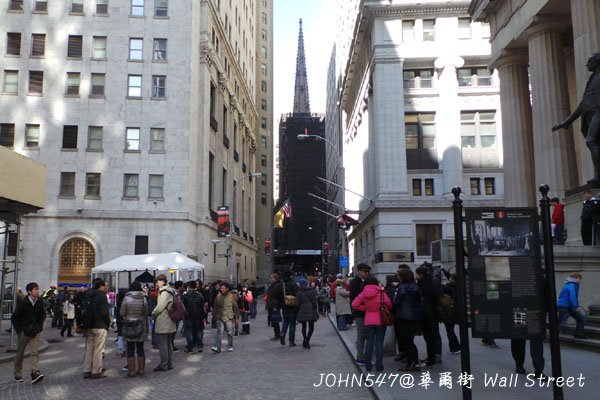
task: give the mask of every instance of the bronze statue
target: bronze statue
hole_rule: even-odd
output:
[[[592,183],[600,183],[600,53],[594,53],[588,60],[586,65],[588,69],[592,73],[588,79],[582,99],[575,111],[564,121],[552,127],[553,132],[561,128],[566,129],[578,118],[582,116],[581,126],[581,130],[585,139],[586,145],[590,151],[594,168],[594,177],[587,182]]]

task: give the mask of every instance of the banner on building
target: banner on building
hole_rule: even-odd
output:
[[[229,236],[230,232],[229,210],[229,206],[219,206],[217,209],[217,221],[218,237],[225,237]]]

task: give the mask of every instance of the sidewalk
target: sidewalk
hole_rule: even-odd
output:
[[[10,350],[10,333],[6,333],[3,329],[0,335],[0,364],[7,363],[14,361],[16,355],[17,337],[15,334],[13,341],[15,346]],[[48,342],[42,338],[40,341],[38,352],[40,354],[47,350],[49,346]],[[25,353],[25,358],[29,358],[29,349],[27,346]]]
[[[375,384],[371,388],[377,398],[383,400],[413,400],[422,399],[424,395],[432,399],[457,400],[462,399],[462,387],[459,383],[461,356],[448,354],[448,344],[444,325],[440,325],[443,349],[443,363],[413,373],[399,372],[397,368],[404,365],[400,362],[393,361],[394,355],[384,355],[385,372],[381,374],[373,374],[372,379]],[[539,387],[539,381],[528,380],[525,375],[514,375],[515,366],[510,351],[510,340],[496,340],[500,349],[492,349],[481,345],[480,339],[469,338],[472,381],[472,399],[498,400],[517,399],[546,400],[554,398],[552,387]],[[585,400],[596,399],[600,390],[600,370],[598,366],[598,353],[562,346],[561,351],[562,371],[565,378],[572,376],[572,387],[563,387],[564,398],[568,400]],[[336,330],[350,355],[355,359],[356,351],[356,327],[345,331]],[[545,374],[551,376],[551,365],[549,344],[545,342],[544,351],[546,363]],[[426,356],[425,344],[422,335],[414,339],[421,359]],[[440,386],[440,377],[441,373],[450,373],[453,387]],[[525,367],[528,373],[534,373],[527,344]],[[329,319],[335,329],[335,308],[333,305]],[[499,378],[494,385],[491,379],[497,375],[508,379],[502,385]],[[429,377],[432,383],[426,388],[419,384]],[[393,327],[388,327],[386,337],[393,334]],[[455,327],[456,334],[459,336],[458,327]],[[365,375],[365,367],[360,367]],[[579,381],[580,375],[584,378]]]

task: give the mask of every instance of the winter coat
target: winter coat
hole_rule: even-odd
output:
[[[381,326],[380,308],[383,303],[388,310],[392,309],[391,301],[385,293],[383,288],[377,285],[367,285],[360,294],[356,297],[352,303],[352,307],[357,310],[365,312],[364,326]]]
[[[157,304],[152,313],[152,315],[155,319],[155,332],[158,334],[167,334],[176,332],[176,324],[170,317],[168,311],[172,309],[173,305],[175,292],[174,290],[165,285],[166,286],[161,287],[159,291]]]
[[[574,278],[568,277],[560,293],[559,298],[557,303],[557,307],[564,308],[575,308],[579,307],[578,299],[579,285]]]
[[[441,295],[441,291],[437,287],[431,279],[425,279],[417,282],[420,289],[422,298],[422,310],[423,322],[429,324],[437,324],[440,320],[437,309],[437,304]]]
[[[398,320],[415,321],[421,320],[421,296],[419,286],[415,283],[407,283],[399,285],[394,301],[394,305],[395,315]]]
[[[75,305],[74,303],[69,301],[65,301],[63,305],[63,310],[62,308],[64,318],[67,319],[71,320],[75,318]]]
[[[245,293],[244,291],[239,292],[238,297],[238,307],[240,312],[250,312],[250,305],[253,301],[253,293],[249,290],[248,289]]]
[[[109,310],[110,308],[107,295],[103,291],[97,290],[91,290],[87,293],[93,304],[92,307],[94,319],[94,323],[92,329],[103,329],[108,330],[111,322],[111,319]]]
[[[336,306],[336,315],[347,315],[351,314],[351,311],[349,295],[349,291],[345,290],[343,286],[337,286],[334,292],[337,300],[335,304]]]
[[[297,290],[298,290],[298,286],[294,281],[290,279],[291,280],[284,280],[281,285],[278,285],[274,288],[275,296],[277,296],[277,301],[279,305],[280,305],[282,309],[295,309],[296,305],[290,306],[286,306],[284,298],[284,284],[285,286],[285,295],[291,295],[296,296]]]
[[[282,284],[283,283],[279,281],[269,285],[267,292],[267,308],[274,309],[280,309],[281,305],[277,296],[277,292],[279,288]]]
[[[143,326],[143,332],[138,337],[132,338],[127,338],[127,342],[142,342],[147,340],[149,328],[148,325],[148,318],[149,308],[143,291],[131,291],[126,293],[120,308],[120,314],[124,322],[130,319],[141,319]]]
[[[313,288],[307,287],[302,287],[297,290],[296,296],[296,303],[298,307],[297,322],[316,321],[317,303],[316,292]]]
[[[18,301],[17,305],[11,317],[11,321],[15,331],[19,334],[22,332],[25,336],[34,337],[38,335],[43,329],[43,323],[46,315],[41,297],[39,297],[34,306],[31,301],[28,295],[22,301]]]
[[[564,225],[564,214],[565,204],[559,204],[561,203],[557,204],[553,207],[552,218],[552,223],[555,224]]]
[[[364,286],[363,281],[360,277],[356,276],[351,282],[349,287],[349,291],[350,295],[349,298],[352,305],[353,302],[362,291]],[[352,316],[355,317],[364,318],[365,313],[359,310],[352,306]]]
[[[231,293],[233,292],[229,292],[224,295],[220,292],[215,299],[213,307],[213,315],[216,320],[227,321],[231,321],[240,317],[239,309],[237,303],[237,294]]]

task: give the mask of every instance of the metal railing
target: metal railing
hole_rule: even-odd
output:
[[[2,319],[5,320],[10,320],[12,314],[13,308],[13,300],[11,299],[6,299],[3,301],[2,310]]]

